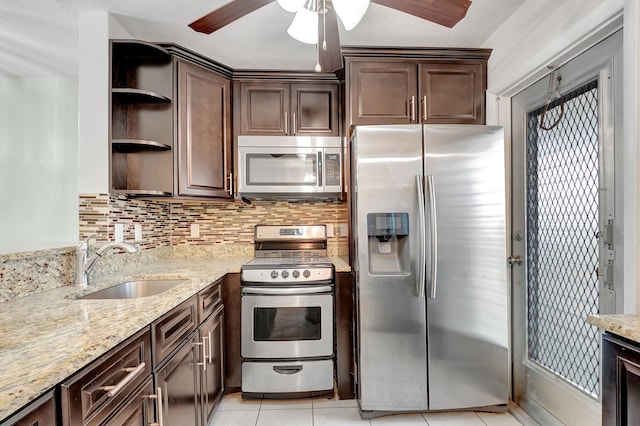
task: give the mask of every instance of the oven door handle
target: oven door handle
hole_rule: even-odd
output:
[[[260,295],[296,295],[309,294],[328,293],[332,291],[332,287],[327,285],[328,286],[320,286],[298,287],[293,288],[289,287],[275,288],[277,287],[242,287],[242,294],[249,295],[249,294]]]

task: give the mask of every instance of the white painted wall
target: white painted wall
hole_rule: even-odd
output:
[[[75,159],[77,155],[77,79],[54,77],[0,77],[0,253],[22,252],[74,245],[77,237],[78,223],[77,166]]]
[[[639,14],[637,0],[568,0],[560,2],[552,0],[528,1],[505,22],[487,41],[482,47],[493,49],[488,68],[487,123],[505,126],[507,136],[511,120],[510,107],[510,97],[548,74],[547,64],[560,65],[581,53],[618,28],[620,12],[624,9],[624,69],[623,73],[624,97],[624,112],[623,139],[624,153],[623,174],[624,188],[622,196],[624,200],[624,248],[625,256],[623,268],[625,297],[624,312],[631,313],[640,312],[640,291],[636,283],[640,268],[639,237],[640,223],[638,201],[640,197],[640,182],[637,171],[640,160],[640,153],[636,146],[640,131],[638,116],[638,99],[640,84]]]
[[[79,124],[78,131],[79,147],[78,151],[79,165],[79,193],[109,193],[109,122],[110,110],[109,87],[109,38],[129,39],[134,38],[110,15],[104,11],[81,12],[79,19]]]

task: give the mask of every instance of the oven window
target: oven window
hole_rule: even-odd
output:
[[[246,154],[246,181],[247,185],[269,186],[270,185],[295,185],[316,186],[318,181],[317,168],[317,154]]]
[[[286,341],[321,340],[321,307],[317,306],[311,307],[302,307],[254,308],[254,341]]]

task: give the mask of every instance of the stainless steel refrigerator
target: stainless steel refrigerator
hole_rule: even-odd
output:
[[[505,227],[505,167],[503,131],[500,127],[464,125],[395,125],[356,127],[351,142],[352,176],[352,227],[354,231],[357,310],[357,395],[362,417],[371,417],[389,412],[445,410],[481,407],[498,411],[506,410],[508,395],[508,336],[506,240]]]

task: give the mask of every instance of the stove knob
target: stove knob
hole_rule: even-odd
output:
[[[277,270],[273,270],[271,273],[271,278],[276,279],[278,276],[278,272]]]
[[[282,278],[288,278],[289,274],[290,273],[286,270],[283,270],[281,274]]]
[[[311,274],[309,270],[305,270],[303,273],[303,275],[305,278],[309,278]]]
[[[294,270],[292,273],[292,275],[294,278],[298,278],[300,276],[300,272],[298,270]]]

